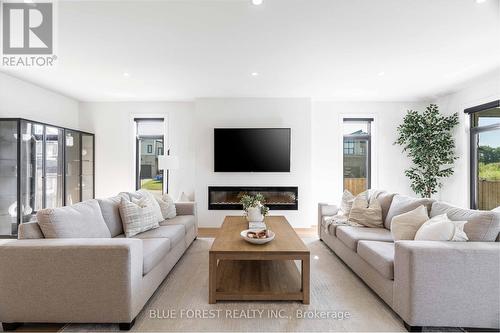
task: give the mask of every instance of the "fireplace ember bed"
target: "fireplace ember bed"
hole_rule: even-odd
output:
[[[239,202],[241,197],[246,194],[253,195],[260,193],[265,197],[266,203],[270,210],[298,210],[298,187],[249,187],[229,186],[225,187],[213,186],[208,186],[208,210],[242,210],[243,208]]]

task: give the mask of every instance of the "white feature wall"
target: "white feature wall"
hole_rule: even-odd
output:
[[[79,108],[78,101],[27,82],[0,72],[0,118],[24,118],[51,124],[58,126],[78,129],[78,118]]]
[[[397,136],[396,128],[401,122],[407,110],[423,110],[429,103],[395,102],[344,102],[318,101],[313,103],[312,120],[312,173],[314,202],[324,202],[339,203],[343,190],[343,147],[342,128],[343,118],[373,118],[372,133],[371,188],[385,190],[410,195],[414,195],[404,174],[404,170],[409,166],[409,160],[402,152],[401,147],[393,145]]]
[[[97,102],[93,103],[80,103],[80,125],[82,129],[95,133],[96,147],[96,197],[103,197],[112,196],[122,191],[135,191],[135,139],[134,118],[145,118],[162,117],[166,119],[166,135],[165,152],[170,147],[170,153],[179,157],[180,170],[170,170],[169,192],[176,201],[182,191],[194,198],[194,172],[193,123],[194,103],[182,102]]]
[[[307,98],[235,98],[233,99],[200,99],[196,101],[194,134],[196,151],[195,184],[195,196],[198,204],[199,222],[201,227],[217,227],[221,225],[225,215],[241,215],[242,211],[224,211],[208,210],[208,186],[299,186],[299,211],[271,211],[271,214],[284,215],[294,227],[309,227],[316,223],[316,218],[311,188],[311,101]],[[213,128],[232,128],[278,127],[291,128],[291,173],[236,173],[214,172],[213,151]]]
[[[454,93],[439,98],[434,102],[440,107],[440,111],[448,115],[458,111],[460,122],[454,133],[456,144],[456,152],[458,159],[455,163],[454,175],[444,181],[444,185],[438,194],[440,199],[462,207],[470,207],[470,146],[469,142],[470,134],[470,122],[469,115],[463,113],[465,109],[494,101],[500,99],[500,71],[495,71],[488,75],[480,77],[468,84],[468,87]]]

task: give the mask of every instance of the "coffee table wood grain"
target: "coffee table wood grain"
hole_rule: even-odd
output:
[[[269,216],[264,219],[268,228],[275,232],[275,239],[267,244],[259,245],[248,243],[240,237],[240,232],[248,228],[248,223],[243,216],[227,216],[209,252],[209,303],[213,304],[220,300],[294,300],[301,301],[305,304],[309,304],[310,266],[310,251],[290,225],[284,216]],[[295,261],[301,261],[301,268],[300,273]]]

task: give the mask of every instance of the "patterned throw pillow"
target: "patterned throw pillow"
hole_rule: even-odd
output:
[[[124,198],[121,199],[119,209],[122,220],[124,230],[126,237],[131,237],[142,232],[153,229],[158,228],[159,224],[153,208],[147,197],[146,197],[132,201],[134,202],[129,201]]]
[[[355,197],[352,193],[347,190],[344,190],[342,197],[340,206],[340,210],[337,215],[349,216]]]
[[[164,194],[161,198],[156,198],[157,201],[164,219],[170,219],[176,217],[176,209],[175,204],[172,198],[168,194]]]

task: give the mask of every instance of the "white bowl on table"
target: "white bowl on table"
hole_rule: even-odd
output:
[[[252,229],[248,229],[247,230],[243,230],[240,234],[243,239],[250,243],[255,244],[263,244],[267,243],[271,241],[275,238],[275,234],[272,230],[268,230],[268,237],[266,238],[251,238],[247,236],[248,232],[252,231],[253,232],[257,232],[261,230]]]

